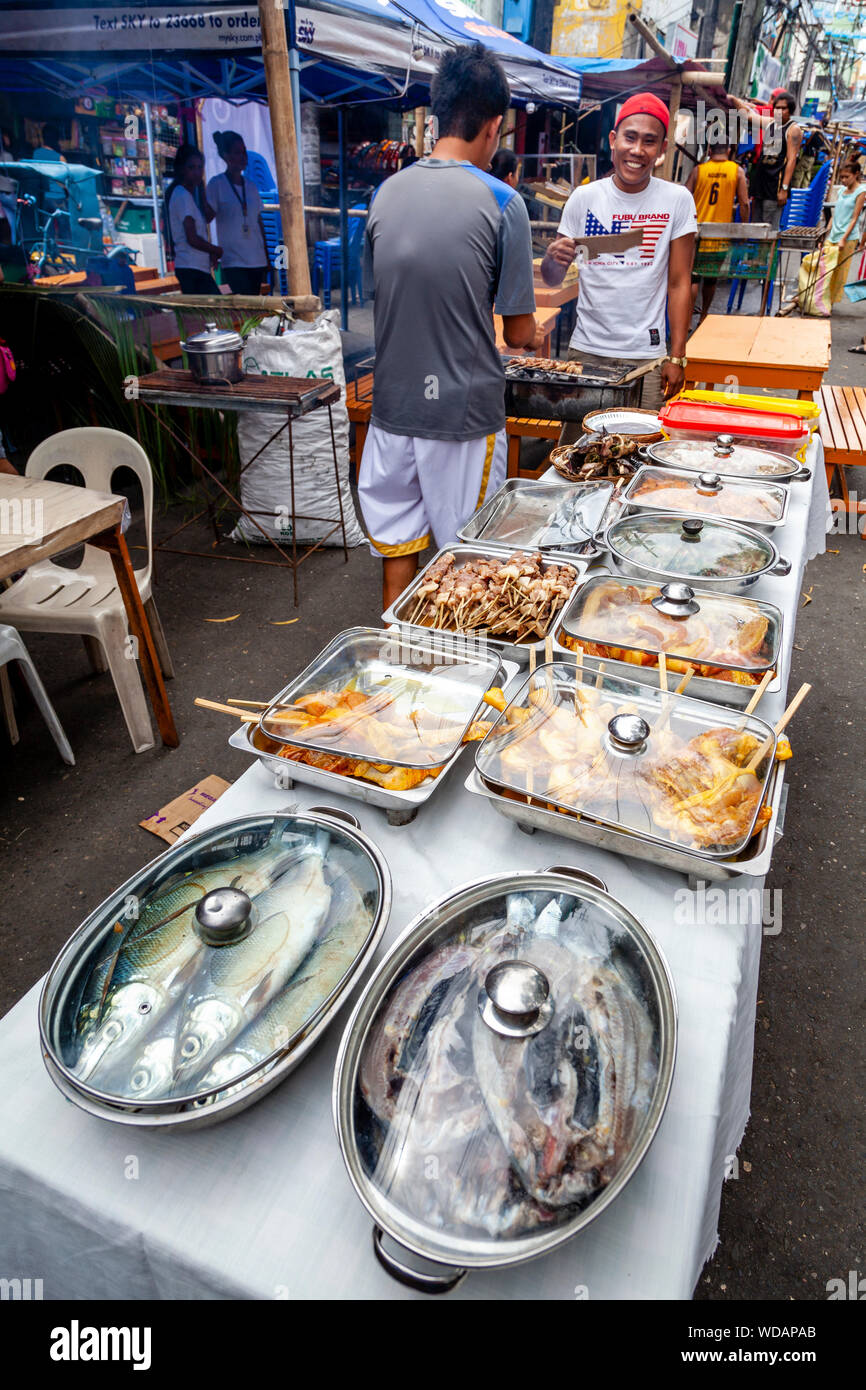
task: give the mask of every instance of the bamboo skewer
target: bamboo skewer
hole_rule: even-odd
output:
[[[258,723],[260,716],[252,712],[239,709],[230,705],[212,701],[197,696],[194,701],[195,705],[204,708],[219,712],[231,714],[242,721]]]
[[[664,692],[668,692],[667,664],[665,651],[659,651],[658,663],[660,687]]]
[[[774,744],[813,687],[808,683],[804,683],[796,694],[775,726],[773,736],[765,740],[753,756],[745,770],[753,773]]]
[[[231,706],[246,707],[260,709],[269,709],[272,702],[264,702],[252,700],[235,698],[228,698],[226,703]]]
[[[774,674],[773,670],[768,670],[764,675],[760,684],[755,690],[744,711],[744,717],[753,713],[769,684]]]

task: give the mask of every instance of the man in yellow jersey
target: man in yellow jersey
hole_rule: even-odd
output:
[[[685,187],[693,194],[699,224],[708,222],[729,223],[733,222],[735,199],[739,205],[741,221],[749,222],[749,198],[745,170],[730,158],[730,145],[715,141],[708,145],[708,158],[693,169]],[[702,279],[701,323],[710,311],[719,277],[696,277],[693,287],[693,297],[697,297],[698,282]],[[715,251],[721,253],[728,249],[728,242],[700,240],[697,257],[701,258]]]

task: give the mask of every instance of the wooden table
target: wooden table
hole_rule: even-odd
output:
[[[132,633],[136,637],[142,674],[163,743],[174,748],[179,742],[147,616],[132,567],[122,525],[127,502],[125,498],[48,480],[0,474],[0,581],[39,561],[55,556],[85,541],[109,553]]]
[[[535,315],[536,323],[542,330],[544,337],[540,347],[531,349],[513,349],[506,344],[503,334],[503,322],[501,316],[494,314],[494,322],[497,352],[508,353],[515,356],[528,355],[543,357],[550,357],[550,349],[551,337],[561,309],[557,306],[553,307],[537,307]]]
[[[849,466],[866,466],[866,388],[831,386],[821,386],[817,398],[822,410],[819,427],[820,436],[823,444],[828,486],[832,483],[834,473],[838,476],[845,511],[850,513],[851,505],[845,470]],[[855,515],[861,510],[861,505],[854,502]]]
[[[830,323],[826,320],[748,316],[709,315],[690,338],[685,349],[688,362],[685,374],[685,387],[692,387],[704,383],[720,385],[733,380],[739,385],[796,390],[800,399],[810,399],[819,388],[830,361],[831,345]]]
[[[562,426],[560,421],[511,417],[506,419],[507,453],[507,477],[526,476],[536,477],[549,466],[546,461],[536,469],[527,470],[521,475],[519,470],[520,440],[525,437],[558,440]],[[371,416],[373,375],[368,373],[347,384],[346,393],[346,402],[349,420],[355,425],[355,446],[350,452],[357,468],[360,464]]]

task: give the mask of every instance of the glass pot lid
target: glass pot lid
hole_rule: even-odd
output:
[[[711,857],[733,858],[771,817],[763,804],[765,783],[774,759],[775,736],[768,726],[753,716],[734,717],[730,711],[639,683],[556,663],[541,667],[529,677],[476,752],[476,768],[487,783],[535,803],[579,814],[661,844],[670,844]]]
[[[754,446],[735,444],[730,436],[719,436],[714,440],[664,440],[647,446],[647,455],[658,463],[675,465],[691,471],[720,473],[724,476],[736,476],[754,478],[790,478],[803,471],[795,459]]]
[[[664,960],[638,921],[602,889],[575,883],[574,870],[505,875],[460,890],[409,928],[371,980],[344,1035],[334,1088],[338,1129],[351,1179],[379,1225],[418,1254],[471,1266],[526,1258],[565,1239],[613,1198],[640,1162],[661,1117],[673,1069],[676,1024],[673,990]]]
[[[520,549],[563,549],[584,543],[592,538],[599,528],[613,493],[613,483],[607,482],[576,485],[521,481],[519,485],[509,482],[477,512],[465,534],[473,540]]]
[[[235,330],[219,328],[215,322],[208,322],[203,330],[191,336],[180,344],[181,348],[186,351],[191,349],[196,352],[205,353],[211,353],[240,350],[243,346],[243,339]]]
[[[642,467],[628,485],[624,496],[627,501],[647,508],[675,511],[731,519],[754,525],[766,525],[778,522],[783,515],[786,493],[781,486],[748,479],[739,480],[721,476],[717,470],[696,474],[655,467]]]
[[[431,769],[441,767],[458,747],[487,689],[497,683],[501,667],[498,655],[450,634],[427,636],[377,629],[355,628],[339,634],[310,665],[275,700],[259,721],[262,731],[277,742],[391,766]]]
[[[248,818],[201,835],[155,860],[98,909],[66,945],[48,978],[40,1011],[45,1049],[74,1089],[138,1107],[204,1099],[265,1069],[275,1057],[290,1053],[316,1020],[374,936],[391,892],[386,871],[363,836],[332,819],[313,815],[279,815]]]
[[[777,552],[771,542],[764,536],[731,522],[666,514],[645,513],[619,519],[608,528],[605,542],[613,552],[625,561],[649,571],[692,580],[737,579],[759,574],[776,562]]]
[[[743,674],[743,684],[757,684],[765,671],[776,666],[781,634],[781,613],[776,607],[745,598],[696,590],[687,584],[641,585],[617,577],[599,576],[586,582],[561,616],[564,633],[579,642],[587,655],[632,662],[639,665],[657,665],[658,653],[666,652],[668,669],[678,674],[695,665],[698,675],[727,679],[733,671]]]

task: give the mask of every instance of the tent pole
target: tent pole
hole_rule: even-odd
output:
[[[349,230],[347,174],[345,127],[345,108],[341,104],[338,109],[339,173],[340,238],[341,317],[341,326],[343,331],[348,331],[349,261],[349,245],[348,240]]]
[[[165,249],[161,224],[159,198],[154,150],[153,129],[151,109],[149,103],[145,102],[144,108],[148,159],[151,184],[151,191],[155,229],[157,238],[158,266],[161,277],[165,277],[167,269]]]
[[[300,163],[293,100],[284,10],[265,0],[259,0],[259,12],[262,34],[262,45],[269,113],[272,133],[284,244],[288,258],[287,272],[289,293],[295,295],[310,294],[310,278],[300,174]]]

